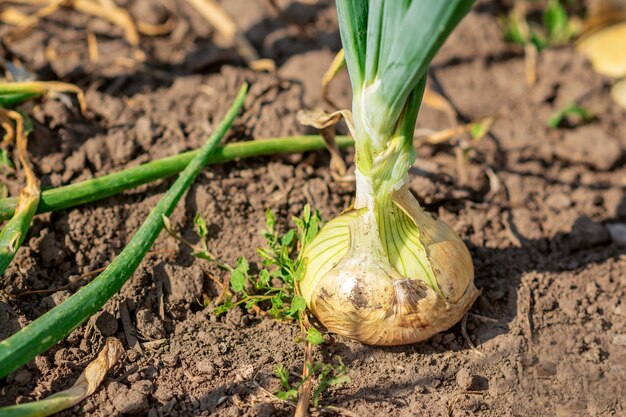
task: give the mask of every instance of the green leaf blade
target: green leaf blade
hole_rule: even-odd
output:
[[[128,244],[100,275],[62,303],[28,325],[17,333],[0,342],[0,378],[15,370],[36,356],[54,345],[100,309],[123,285],[134,272],[160,233],[164,225],[162,217],[171,215],[177,203],[206,163],[222,138],[230,127],[241,108],[247,91],[247,86],[243,86],[233,104],[220,124],[152,211]]]

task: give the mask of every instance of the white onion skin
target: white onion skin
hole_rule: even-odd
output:
[[[474,286],[474,271],[470,254],[462,239],[445,223],[433,218],[421,208],[406,187],[393,194],[393,201],[418,227],[421,242],[436,281],[436,289],[429,285],[424,278],[403,276],[390,263],[380,242],[378,226],[373,212],[354,210],[342,214],[328,223],[302,254],[307,264],[307,271],[299,284],[301,293],[307,301],[308,307],[323,325],[332,332],[371,345],[401,345],[419,342],[451,327],[461,319],[480,293]]]

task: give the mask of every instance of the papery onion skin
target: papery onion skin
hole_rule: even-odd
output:
[[[399,260],[395,267],[391,264],[379,237],[378,222],[370,210],[351,210],[330,221],[320,232],[316,238],[305,250],[303,256],[307,263],[307,270],[299,285],[311,311],[330,331],[372,345],[398,345],[414,343],[425,340],[437,333],[448,329],[460,320],[480,293],[473,284],[474,272],[471,257],[465,244],[446,223],[434,219],[421,208],[406,187],[394,195],[394,201],[417,225],[421,242],[436,282],[436,288],[430,286],[426,277],[404,277],[398,270],[402,270]],[[378,250],[374,238],[370,247],[364,247],[374,234],[379,244]]]

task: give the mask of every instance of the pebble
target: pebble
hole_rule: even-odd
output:
[[[118,322],[116,318],[109,312],[104,311],[95,319],[95,325],[96,327],[104,337],[113,336],[117,332],[118,328]]]
[[[199,373],[208,374],[210,375],[214,373],[215,368],[212,362],[208,359],[204,359],[199,361],[196,363],[196,368]]]
[[[162,357],[162,360],[165,365],[169,367],[173,367],[177,365],[179,360],[179,356],[177,354],[173,354],[169,353],[171,354],[167,354]]]
[[[620,223],[614,224],[608,224],[607,227],[611,239],[614,244],[621,246],[626,246],[626,224]]]
[[[163,324],[157,316],[148,309],[145,308],[138,311],[136,315],[136,323],[137,329],[141,335],[145,338],[153,340],[162,339],[167,335]]]
[[[132,388],[143,394],[147,395],[151,393],[154,387],[152,381],[146,380],[141,380],[133,384]]]
[[[598,294],[598,288],[595,282],[587,282],[585,286],[585,291],[590,300],[595,300]]]
[[[566,238],[566,244],[569,250],[574,251],[602,245],[608,243],[610,240],[609,232],[605,226],[599,223],[594,222],[587,217],[584,216],[577,219],[573,225],[572,230]]]
[[[572,298],[564,297],[559,302],[559,307],[562,312],[568,316],[572,317],[576,317],[578,313],[578,300]]]
[[[456,377],[456,382],[460,389],[464,390],[468,390],[473,387],[474,381],[474,377],[467,368],[462,368],[457,372]]]

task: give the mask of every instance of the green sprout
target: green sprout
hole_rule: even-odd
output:
[[[552,114],[549,119],[547,124],[549,128],[553,129],[557,128],[562,125],[567,121],[573,118],[577,119],[583,123],[588,123],[594,120],[596,116],[591,112],[585,108],[575,103],[572,103]]]
[[[267,313],[277,320],[284,321],[298,320],[304,329],[302,318],[306,309],[306,303],[303,297],[298,294],[296,287],[305,263],[297,256],[306,245],[313,240],[321,226],[320,214],[306,205],[301,216],[291,218],[297,227],[282,234],[276,230],[276,217],[270,210],[266,210],[266,229],[262,232],[267,246],[256,250],[262,261],[262,268],[257,272],[252,273],[249,260],[241,256],[233,267],[220,260],[209,251],[207,241],[208,229],[206,221],[199,213],[195,217],[194,222],[199,243],[195,244],[185,240],[177,233],[173,231],[169,221],[165,220],[166,228],[173,237],[191,248],[194,257],[212,262],[230,274],[227,288],[223,288],[223,295],[218,298],[213,314],[220,315],[237,306],[243,306],[247,311],[262,304]],[[305,331],[307,340],[314,344],[323,343],[323,338],[319,331],[311,327]]]
[[[337,357],[338,365],[333,365],[321,361],[314,364],[307,363],[308,376],[300,380],[295,386],[289,382],[290,372],[283,364],[277,364],[274,369],[274,374],[279,380],[283,388],[276,393],[277,397],[283,400],[290,401],[295,401],[298,397],[298,391],[302,385],[309,380],[314,380],[318,383],[313,391],[313,407],[319,407],[321,395],[331,387],[352,381],[347,374],[345,366],[339,357]]]

